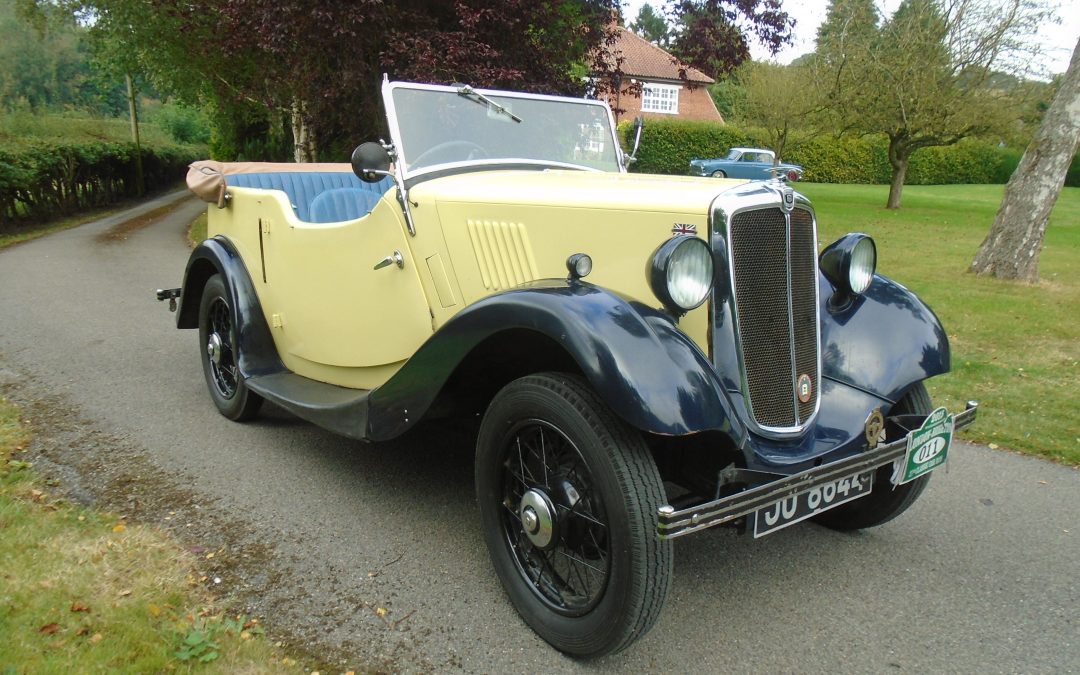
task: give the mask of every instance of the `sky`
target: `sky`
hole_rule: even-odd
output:
[[[751,40],[751,50],[754,60],[773,59],[786,64],[801,55],[813,51],[817,28],[824,19],[828,0],[783,0],[783,9],[796,19],[793,44],[772,57],[755,41]],[[1045,41],[1047,54],[1047,68],[1050,74],[1064,73],[1067,68],[1070,57],[1080,35],[1080,13],[1073,4],[1077,0],[1061,0],[1057,12],[1062,19],[1061,24],[1044,26],[1039,35]],[[657,9],[664,4],[662,0],[623,0],[624,16],[628,23],[633,21],[643,4],[647,2]],[[877,0],[883,15],[890,15],[899,4],[899,0]]]

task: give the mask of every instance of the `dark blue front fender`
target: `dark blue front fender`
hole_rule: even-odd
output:
[[[893,402],[897,401],[912,384],[950,370],[950,350],[947,336],[936,315],[914,293],[888,278],[877,275],[865,294],[855,299],[850,306],[838,312],[830,311],[827,304],[833,288],[820,276],[822,368],[823,376],[863,390]]]
[[[401,412],[408,409],[410,419],[423,414],[459,363],[487,339],[509,329],[533,331],[548,337],[570,355],[592,387],[613,411],[634,427],[656,434],[681,435],[710,429],[723,430],[737,440],[745,436],[745,429],[731,414],[722,388],[706,355],[662,313],[639,303],[629,302],[608,291],[586,283],[546,280],[484,298],[458,313],[432,336],[390,381],[372,392],[369,425],[373,439],[397,436],[409,422]]]

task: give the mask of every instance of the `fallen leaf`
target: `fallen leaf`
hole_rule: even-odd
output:
[[[995,449],[993,450],[999,449],[999,446],[998,445],[994,443],[991,443],[987,446],[991,449]]]
[[[112,529],[113,532],[117,533],[124,532],[126,528],[125,524],[123,523],[117,523]]]
[[[76,636],[84,636],[90,633],[91,629],[87,626],[83,626],[76,631]]]
[[[351,671],[347,671],[344,675],[355,675],[355,671],[349,670]]]
[[[255,619],[252,619],[245,622],[242,626],[242,630],[247,630],[257,625],[259,620]]]
[[[99,642],[103,639],[103,635],[100,633],[96,633],[90,637],[90,642],[95,643]]]
[[[85,604],[77,601],[73,602],[70,608],[70,611],[75,612],[91,612],[90,607]]]
[[[129,589],[126,589],[119,591],[118,595],[121,597],[125,597],[131,595],[132,593],[133,592]]]
[[[64,647],[67,643],[67,641],[63,639],[59,639],[49,644],[49,648],[58,649]]]
[[[44,498],[44,494],[41,490],[33,489],[30,492],[32,500],[36,502],[40,502]]]
[[[54,622],[54,623],[45,624],[39,628],[39,632],[46,634],[54,634],[60,630],[60,625]]]
[[[76,518],[80,521],[85,521],[85,515],[80,515]]]
[[[386,608],[380,607],[378,608],[377,608],[376,612],[379,617],[384,617],[388,614],[388,610]]]
[[[160,607],[154,604],[150,604],[148,607],[148,610],[151,616],[156,618],[161,615],[162,611]]]
[[[289,657],[286,657],[282,659],[282,664],[286,666],[293,666],[297,664],[296,660]]]
[[[248,640],[251,638],[251,634],[248,630],[243,630],[240,634],[240,638],[243,640]]]
[[[213,552],[211,552],[206,554],[206,559],[211,559],[215,557],[215,553]]]
[[[1048,482],[1044,480],[1040,480],[1039,483],[1041,485],[1048,485]]]

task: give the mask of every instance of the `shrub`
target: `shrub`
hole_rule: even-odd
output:
[[[136,163],[135,146],[131,143],[107,142],[71,142],[47,140],[28,140],[20,143],[0,145],[0,224],[8,225],[23,221],[43,220],[60,215],[68,215],[84,209],[110,204],[124,198],[136,196]],[[142,152],[145,186],[149,190],[159,189],[182,179],[186,166],[201,154],[198,149],[178,146],[144,146]]]
[[[749,139],[744,132],[731,126],[713,122],[678,120],[660,120],[650,119],[646,123],[637,157],[638,161],[630,166],[632,172],[685,175],[689,173],[689,161],[695,158],[709,158],[723,156],[732,147],[746,144]],[[619,130],[625,148],[633,148],[633,122],[625,121],[619,124]]]

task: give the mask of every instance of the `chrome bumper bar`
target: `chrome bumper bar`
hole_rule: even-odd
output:
[[[729,522],[755,512],[780,500],[851,475],[873,470],[891,463],[905,455],[908,441],[906,437],[880,446],[872,450],[712,501],[677,511],[670,505],[659,506],[658,536],[662,539],[671,539]],[[971,400],[964,411],[954,415],[954,432],[974,423],[979,404]]]

